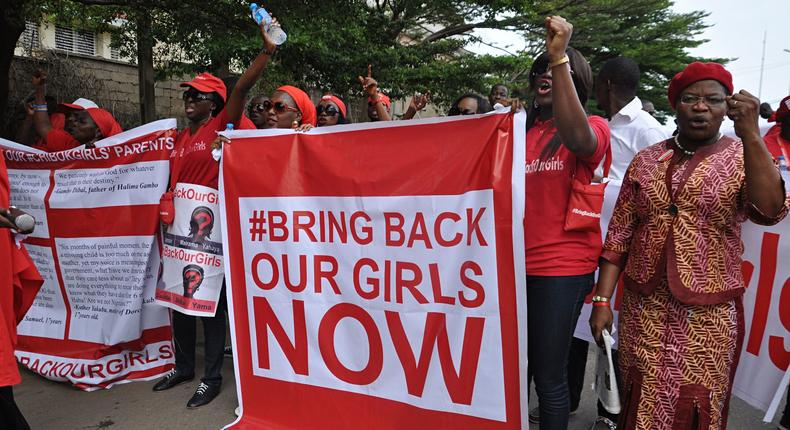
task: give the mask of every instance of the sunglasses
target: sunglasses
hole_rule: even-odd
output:
[[[249,107],[249,112],[256,112],[260,113],[261,112],[265,112],[271,109],[271,102],[267,100],[262,103],[252,104]]]
[[[267,101],[262,104],[267,111],[273,109],[277,114],[281,114],[287,111],[296,112],[300,112],[299,109],[289,106],[283,102],[279,102],[273,103],[271,101]]]
[[[330,105],[319,105],[316,109],[317,115],[321,115],[324,114],[328,116],[335,116],[339,114],[339,110],[334,106]]]
[[[213,100],[213,95],[210,93],[204,93],[191,89],[183,93],[182,97],[184,101],[191,99],[195,101],[200,101]]]
[[[546,73],[548,69],[548,65],[544,65],[546,66],[539,66],[535,69],[534,69],[530,75],[532,79],[533,79]],[[574,72],[573,69],[570,69],[570,74],[574,76]]]

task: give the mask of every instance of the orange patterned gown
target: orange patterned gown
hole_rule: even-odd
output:
[[[767,217],[751,204],[746,193],[743,146],[739,140],[723,137],[716,143],[698,149],[692,158],[683,160],[671,139],[651,146],[637,154],[626,173],[603,248],[602,258],[622,268],[626,287],[619,317],[620,369],[624,379],[623,408],[618,429],[725,429],[732,382],[742,346],[744,328],[742,298],[745,289],[741,272],[741,223],[748,219],[767,226],[779,222],[788,212],[788,200],[777,216]],[[667,156],[673,147],[675,155]]]

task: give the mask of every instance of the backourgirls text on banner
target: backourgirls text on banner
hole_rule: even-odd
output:
[[[154,303],[154,294],[160,269],[160,260],[157,239],[159,198],[168,184],[169,158],[175,136],[175,120],[160,120],[102,140],[92,150],[81,147],[62,152],[46,153],[6,141],[0,142],[8,168],[12,204],[36,217],[35,232],[25,239],[25,245],[45,281],[28,313],[18,327],[19,336],[16,356],[20,363],[32,371],[52,380],[67,381],[84,390],[106,388],[116,383],[155,378],[173,367],[173,355],[168,310]]]
[[[371,429],[526,429],[526,296],[523,257],[524,115],[502,114],[343,126],[297,134],[288,130],[231,132],[222,157],[221,182],[226,265],[229,269],[229,295],[238,395],[242,413],[230,428]]]
[[[156,292],[157,303],[174,309],[186,314],[198,316],[214,316],[219,300],[224,277],[224,263],[222,257],[222,238],[221,225],[218,221],[219,208],[218,203],[218,191],[211,188],[194,184],[178,183],[174,189],[175,219],[163,235],[163,245],[162,258],[165,263],[162,281]]]
[[[771,421],[775,412],[772,402],[778,392],[784,393],[787,383],[781,383],[790,363],[790,265],[781,263],[790,261],[790,217],[775,226],[762,226],[747,222],[742,225],[742,240],[744,247],[742,268],[747,289],[744,296],[745,332],[743,347],[733,386],[733,394],[753,406],[767,412],[764,421]],[[607,188],[601,223],[605,233],[620,189],[619,183],[611,182]],[[589,324],[591,293],[581,313],[575,334],[579,338],[592,342]],[[624,286],[621,279],[616,289],[613,309],[616,323]],[[784,172],[785,183],[790,183],[790,175]]]

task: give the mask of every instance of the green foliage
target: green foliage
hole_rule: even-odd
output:
[[[596,71],[606,59],[621,55],[630,56],[638,62],[643,72],[641,98],[652,100],[660,111],[670,111],[664,96],[668,79],[693,59],[685,50],[705,42],[697,38],[706,26],[703,22],[706,12],[672,13],[670,0],[336,0],[331,1],[273,0],[262,2],[280,21],[289,39],[278,51],[260,85],[265,92],[286,83],[338,93],[343,96],[361,95],[356,76],[366,74],[368,64],[372,64],[374,76],[384,90],[397,98],[418,91],[431,91],[436,101],[446,104],[460,94],[469,91],[485,94],[494,82],[505,82],[523,95],[528,87],[527,72],[533,57],[541,51],[544,41],[543,18],[558,13],[574,24],[573,46],[587,56]],[[213,0],[209,2],[162,0],[45,0],[28,4],[30,14],[43,13],[59,22],[78,23],[98,29],[110,29],[118,35],[115,41],[127,55],[135,57],[137,23],[150,24],[151,36],[156,43],[156,61],[159,78],[208,70],[222,75],[243,70],[262,47],[258,30],[249,16],[248,2],[240,0]],[[476,55],[463,49],[476,39],[470,32],[476,28],[511,29],[526,40],[526,49],[512,56]],[[87,6],[79,3],[101,3],[105,6]],[[120,27],[107,27],[113,19]]]

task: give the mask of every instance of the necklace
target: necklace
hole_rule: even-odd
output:
[[[685,154],[689,156],[693,156],[695,152],[696,151],[692,151],[688,150],[680,144],[677,133],[674,137],[674,141],[678,148]],[[716,140],[717,141],[722,137],[722,133],[719,133]]]

